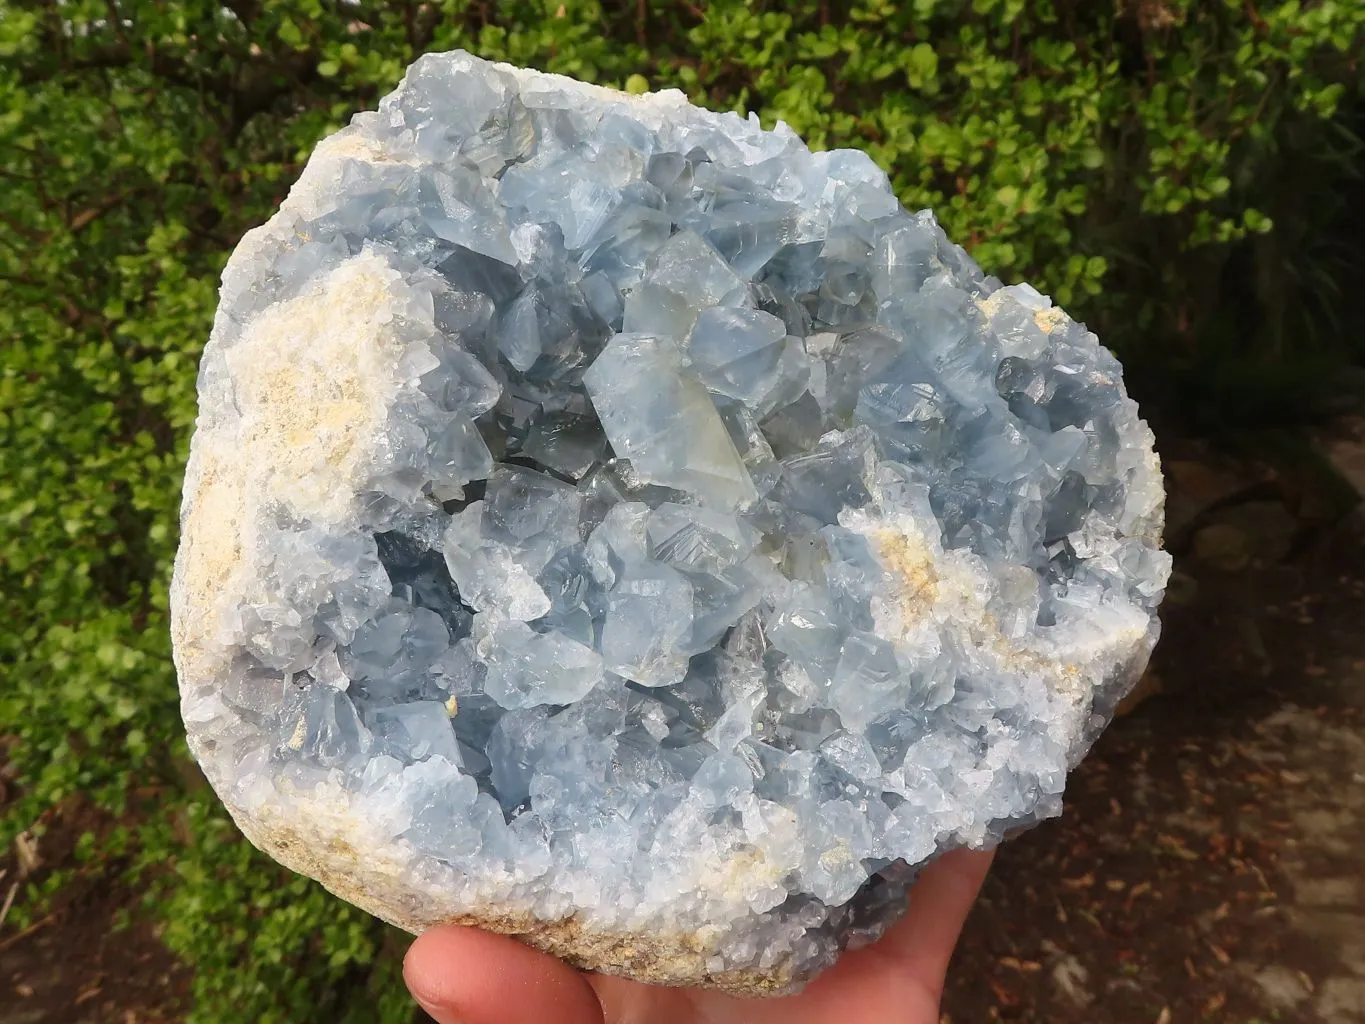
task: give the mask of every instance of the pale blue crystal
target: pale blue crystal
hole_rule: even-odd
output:
[[[748,298],[747,280],[735,271],[706,240],[691,231],[681,229],[651,255],[644,265],[643,282],[678,299],[690,312],[693,320],[705,310],[718,306],[742,305]]]
[[[665,503],[649,512],[645,522],[645,535],[651,557],[682,569],[717,574],[742,560],[756,547],[761,535],[734,516],[702,508]]]
[[[601,652],[608,670],[646,686],[670,685],[680,680],[687,669],[685,642],[692,634],[694,589],[683,574],[664,565],[646,561],[625,568],[602,600]]]
[[[1034,288],[988,278],[927,212],[906,212],[866,153],[810,151],[789,129],[690,108],[678,93],[634,98],[451,53],[420,58],[395,93],[320,148],[277,220],[247,237],[229,263],[200,381],[201,413],[187,478],[185,536],[171,597],[191,748],[249,836],[409,929],[448,919],[513,930],[590,968],[748,992],[792,989],[896,919],[917,866],[952,847],[982,847],[1059,810],[1063,782],[1145,663],[1170,562],[1159,546],[1162,491],[1151,440],[1110,353]],[[360,302],[356,324],[328,319]]]
[[[584,376],[584,383],[614,451],[628,459],[643,480],[690,492],[719,507],[733,509],[750,503],[758,497],[751,478],[704,386],[685,369],[683,357],[676,343],[665,337],[640,334],[617,334]]]
[[[580,479],[595,465],[602,461],[607,449],[607,439],[595,416],[553,410],[544,412],[532,422],[522,449],[526,455],[551,470],[576,480]]]
[[[761,415],[776,405],[785,405],[803,392],[809,379],[809,364],[800,340],[787,335],[784,322],[773,315],[757,310],[715,307],[703,310],[693,325],[683,349],[693,371],[712,392],[732,398]]]
[[[537,633],[523,623],[510,618],[484,623],[481,616],[475,622],[476,649],[488,668],[483,690],[503,708],[518,709],[544,704],[568,704],[581,699],[603,679],[603,656],[560,632]]]
[[[411,703],[381,707],[374,712],[370,724],[376,739],[401,757],[420,760],[437,755],[454,764],[460,764],[462,760],[447,706],[440,701],[418,701]]]

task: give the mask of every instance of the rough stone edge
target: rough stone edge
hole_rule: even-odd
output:
[[[616,975],[655,985],[705,987],[739,996],[758,997],[785,994],[798,990],[803,983],[793,977],[789,961],[767,970],[746,969],[712,973],[706,966],[708,959],[719,954],[719,931],[711,942],[700,932],[670,934],[617,932],[591,928],[574,915],[546,921],[525,912],[512,912],[490,905],[454,913],[435,911],[428,897],[410,886],[402,876],[378,870],[350,842],[351,835],[325,831],[312,822],[304,826],[248,816],[241,808],[227,806],[235,823],[255,846],[287,868],[316,880],[337,897],[413,935],[440,925],[469,926],[513,937],[583,970]]]
[[[524,913],[512,914],[493,908],[453,914],[432,913],[421,905],[427,900],[397,877],[377,871],[365,863],[345,835],[253,817],[223,801],[239,830],[257,847],[288,868],[319,881],[328,891],[412,935],[441,924],[466,925],[516,937],[581,969],[626,976],[652,984],[699,986],[742,996],[772,996],[800,988],[788,965],[780,964],[768,971],[738,970],[713,974],[704,965],[717,950],[695,932],[669,935],[606,932],[590,929],[574,916],[546,922]],[[389,159],[353,124],[321,141],[278,211],[266,223],[246,233],[222,272],[224,289],[250,271],[254,256],[294,235],[297,217],[316,197],[344,160],[358,159],[379,162]],[[576,92],[595,103],[627,103],[642,120],[654,121],[682,108],[697,110],[679,90],[630,94],[559,75],[497,62],[484,62],[515,78],[521,86],[542,85]],[[1092,715],[1078,736],[1068,759],[1073,769],[1112,717],[1112,708],[1140,679],[1156,640],[1154,633],[1115,674],[1115,685],[1098,687],[1079,701],[1086,705],[1104,690],[1108,709]],[[192,444],[182,495],[182,524],[204,497],[203,444]],[[201,655],[192,668],[185,642],[177,642],[172,649],[183,697],[212,675]],[[173,635],[183,584],[182,544],[177,553],[169,594]],[[1144,440],[1144,468],[1160,477],[1160,461],[1149,429]],[[1141,537],[1159,547],[1162,513],[1159,505]],[[716,121],[762,130],[755,120],[707,110]],[[192,741],[196,757],[214,780],[211,753]],[[221,312],[216,318],[206,351],[220,344]],[[196,441],[203,415],[196,419]],[[774,130],[790,132],[781,122]]]
[[[509,912],[491,904],[453,913],[433,906],[430,897],[414,888],[399,871],[384,871],[381,862],[362,856],[351,842],[366,831],[362,822],[352,821],[349,827],[327,829],[320,820],[286,822],[267,815],[255,816],[229,803],[228,812],[248,840],[285,867],[318,881],[331,893],[378,918],[413,935],[441,925],[468,926],[510,936],[583,970],[621,976],[653,985],[709,988],[740,997],[769,997],[795,993],[813,978],[796,979],[787,960],[767,970],[743,969],[714,973],[706,965],[719,951],[720,932],[709,938],[700,932],[664,934],[593,929],[575,915],[546,921],[526,912]],[[1156,641],[1153,633],[1096,692],[1106,695],[1105,709],[1094,714],[1069,752],[1069,770],[1077,765],[1112,718],[1112,707],[1141,677]],[[1032,823],[1009,830],[1000,841],[1022,834],[1046,819],[1046,813]]]

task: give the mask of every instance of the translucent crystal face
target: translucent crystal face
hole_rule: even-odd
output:
[[[1037,291],[989,279],[926,213],[906,213],[874,163],[860,152],[811,153],[793,134],[689,107],[674,95],[633,99],[452,54],[420,59],[397,92],[321,147],[281,214],[234,255],[201,377],[202,413],[186,488],[185,537],[175,580],[176,644],[191,742],[218,790],[256,841],[408,927],[445,918],[553,923],[571,917],[591,935],[654,936],[702,953],[677,968],[575,953],[593,967],[744,988],[797,983],[894,918],[913,867],[948,847],[985,844],[1057,810],[1065,776],[1147,658],[1169,563],[1159,547],[1161,491],[1150,439],[1109,352]],[[341,871],[364,881],[358,896],[336,880]]]

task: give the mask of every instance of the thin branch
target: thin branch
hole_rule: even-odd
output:
[[[0,905],[0,927],[2,927],[13,904],[19,888],[19,882],[11,883],[9,891],[2,905]]]
[[[57,919],[55,914],[51,914],[0,942],[0,951],[6,950]]]
[[[71,218],[69,229],[73,234],[78,233],[109,211],[123,202],[128,198],[124,193],[108,198],[95,206],[85,209]]]
[[[131,44],[124,26],[122,17],[117,6],[116,0],[106,0],[106,6],[109,16],[109,20],[123,45],[131,49]]]

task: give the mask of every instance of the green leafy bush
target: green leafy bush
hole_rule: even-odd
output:
[[[1365,30],[1365,6],[1353,0],[1269,3],[1180,0],[819,0],[676,2],[397,0],[69,0],[61,4],[0,0],[0,733],[22,788],[0,823],[0,845],[75,794],[132,823],[101,842],[125,844],[171,948],[195,968],[196,1022],[405,1019],[385,929],[269,863],[243,843],[207,790],[188,784],[165,621],[180,479],[194,413],[195,360],[211,324],[217,275],[240,233],[270,215],[317,139],[389,90],[418,52],[455,47],[636,90],[677,86],[699,102],[784,119],[818,146],[863,145],[888,171],[907,206],[933,206],[948,230],[999,277],[1032,279],[1102,330],[1126,357],[1172,366],[1281,365],[1288,356],[1340,348],[1329,318],[1350,261],[1324,252],[1360,147],[1350,128],[1362,102],[1357,55]],[[148,809],[129,798],[149,785],[175,795]]]

